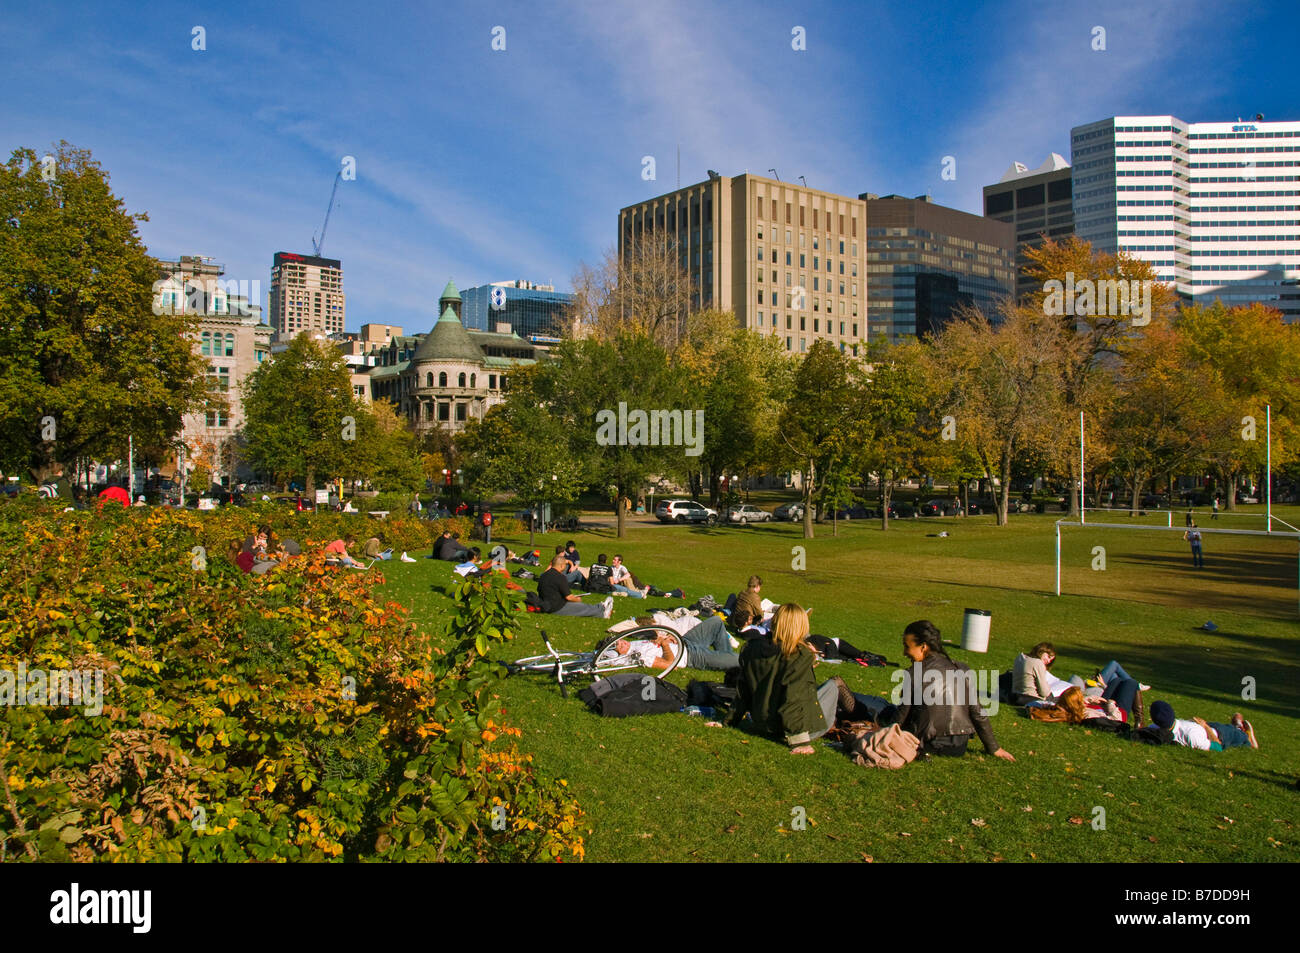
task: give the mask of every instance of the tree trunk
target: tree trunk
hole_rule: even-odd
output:
[[[1002,526],[1007,525],[1008,519],[1009,498],[1011,485],[1010,477],[1012,454],[1012,447],[1008,445],[1003,448],[1000,468],[1001,474],[1001,491],[997,499],[997,525]]]
[[[1072,458],[1070,464],[1070,481],[1071,491],[1067,494],[1069,507],[1068,514],[1071,517],[1078,517],[1079,513],[1079,487],[1080,473],[1077,461]]]
[[[309,499],[314,499],[315,479],[314,468],[310,466],[306,470],[304,496]]]
[[[626,510],[625,506],[626,494],[620,486],[616,495],[615,508],[616,506],[616,515],[617,537],[621,539],[625,536],[625,522]]]
[[[536,514],[542,508],[540,503],[534,502],[531,506],[529,517],[529,550],[535,549],[535,536]]]
[[[889,508],[892,484],[884,479],[882,470],[882,474],[878,479],[879,498],[881,505],[881,525],[882,531],[887,531],[889,527]]]
[[[1134,476],[1131,485],[1131,500],[1130,517],[1137,516],[1141,510],[1140,501],[1141,491],[1145,482],[1140,473]]]
[[[1223,508],[1227,512],[1236,512],[1236,499],[1239,476],[1235,471],[1227,475],[1226,484],[1227,488],[1225,504]]]

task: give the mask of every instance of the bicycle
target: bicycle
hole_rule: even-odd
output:
[[[523,658],[507,664],[508,674],[531,673],[545,673],[553,675],[560,687],[562,697],[569,697],[565,676],[591,675],[595,680],[613,672],[648,667],[646,653],[635,651],[646,647],[631,645],[633,651],[625,653],[618,649],[619,642],[637,643],[650,641],[659,636],[666,636],[672,642],[673,656],[667,668],[655,671],[655,678],[662,679],[678,666],[683,656],[684,644],[681,635],[674,630],[665,626],[649,625],[614,634],[602,639],[592,651],[576,653],[556,651],[543,630],[542,635],[548,654]]]

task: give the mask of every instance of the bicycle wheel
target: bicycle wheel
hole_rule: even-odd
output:
[[[620,653],[617,648],[617,642],[624,640],[631,642],[649,640],[661,635],[666,636],[673,642],[673,658],[666,669],[655,669],[655,677],[661,679],[678,666],[683,655],[684,645],[681,635],[674,630],[663,626],[645,626],[629,631],[615,634],[601,641],[595,650],[592,674],[600,676],[608,672],[645,667],[637,656]]]
[[[583,665],[590,662],[594,653],[558,653],[554,655],[544,655],[522,658],[506,664],[508,671],[512,674],[523,672],[538,673],[555,673],[562,665],[566,674]]]

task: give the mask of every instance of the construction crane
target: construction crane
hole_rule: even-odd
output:
[[[342,171],[336,172],[329,202],[320,234],[320,239],[318,243],[314,235],[312,241],[315,257],[321,257],[326,232],[330,216],[337,192],[337,188],[342,176]]]

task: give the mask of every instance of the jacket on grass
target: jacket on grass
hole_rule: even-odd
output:
[[[731,724],[737,724],[748,712],[760,731],[774,737],[781,737],[791,747],[809,743],[814,732],[824,732],[828,728],[817,697],[818,688],[813,672],[814,655],[808,648],[802,647],[791,657],[784,657],[769,634],[749,639],[741,651],[737,702],[730,719]]]

